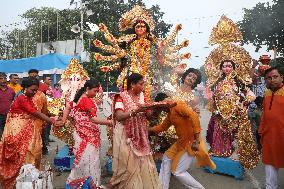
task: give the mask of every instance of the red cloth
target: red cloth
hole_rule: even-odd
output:
[[[9,87],[5,87],[7,88],[5,90],[1,90],[0,88],[0,115],[6,115],[9,111],[11,105],[14,99],[15,95],[15,94],[14,90]]]
[[[28,113],[30,114],[36,112],[36,110],[34,104],[32,100],[32,98],[26,97],[26,96],[22,94],[23,95],[19,95],[11,106],[10,113]]]
[[[271,90],[267,90],[264,97],[262,117],[259,132],[261,134],[262,154],[262,159],[264,164],[271,165],[277,168],[284,168],[284,115],[284,87],[273,93]]]
[[[82,139],[77,150],[73,166],[78,165],[79,162],[88,144],[90,144],[97,148],[100,148],[101,144],[100,134],[100,129],[97,125],[97,124],[91,121],[90,118],[95,117],[97,111],[97,107],[93,100],[87,97],[82,97],[72,110],[69,115],[74,118],[75,127],[77,133],[80,137]],[[72,107],[75,105],[71,102],[70,105]]]
[[[3,188],[14,188],[16,183],[16,177],[17,177],[21,167],[25,161],[26,156],[30,143],[35,136],[33,136],[34,128],[34,118],[28,114],[30,114],[36,111],[36,110],[33,104],[32,98],[27,97],[21,93],[16,99],[11,106],[5,126],[7,130],[3,135],[0,144],[0,179],[2,182]]]
[[[41,83],[40,81],[39,85],[39,89],[38,90],[44,93],[45,95],[49,89],[50,91],[50,86],[44,83]]]
[[[92,99],[91,99],[87,97],[82,97],[79,102],[76,106],[75,108],[80,111],[87,112],[88,116],[91,117],[91,118],[96,116],[97,108],[95,104]]]

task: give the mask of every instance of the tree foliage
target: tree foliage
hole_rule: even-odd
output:
[[[243,34],[245,44],[246,43],[252,43],[256,48],[256,52],[260,49],[262,45],[266,45],[268,50],[273,50],[275,46],[278,53],[283,56],[284,50],[284,0],[273,0],[272,3],[260,3],[256,4],[256,6],[251,9],[244,9],[245,14],[243,20],[238,23],[240,27]]]
[[[80,8],[59,10],[55,8],[47,7],[43,7],[41,8],[31,8],[23,14],[21,16],[25,23],[25,29],[15,29],[9,32],[2,33],[3,38],[0,38],[1,48],[1,55],[3,56],[5,52],[4,49],[8,48],[12,58],[20,58],[24,57],[24,41],[26,44],[28,57],[35,55],[36,43],[60,40],[74,39],[79,37],[79,35],[72,32],[71,27],[76,24],[80,25]],[[118,29],[118,22],[122,14],[131,9],[135,5],[145,5],[142,0],[129,0],[128,2],[124,2],[124,0],[108,0],[110,1],[101,0],[97,1],[93,0],[88,0],[89,4],[87,4],[85,9],[93,10],[94,14],[88,17],[85,13],[84,16],[84,23],[88,21],[96,24],[105,23],[111,32],[116,36],[122,35],[121,34]],[[159,37],[165,37],[171,26],[170,24],[166,24],[162,19],[164,13],[160,11],[160,7],[158,5],[154,5],[149,9],[156,23],[155,34]],[[86,43],[86,47],[89,47],[88,43]]]
[[[10,58],[19,58],[35,56],[36,52],[36,44],[42,42],[61,40],[73,39],[78,36],[70,30],[73,24],[78,22],[80,18],[79,11],[78,9],[72,9],[59,10],[54,8],[46,7],[39,8],[32,8],[27,11],[23,14],[21,16],[25,23],[25,29],[15,29],[10,32],[6,32],[2,38],[6,43],[6,49],[8,49],[9,54]],[[8,51],[0,51],[2,57]]]
[[[130,0],[126,3],[122,0],[116,0],[104,1],[100,0],[96,2],[94,1],[89,1],[88,9],[92,9],[95,14],[89,17],[88,20],[96,24],[103,23],[107,26],[109,30],[114,36],[119,36],[123,34],[119,32],[118,23],[120,18],[122,14],[130,10],[136,5],[140,5],[145,6],[142,0]],[[112,87],[116,85],[116,79],[120,73],[118,71],[114,71],[110,73],[108,73],[109,75],[102,74],[98,67],[109,64],[108,62],[98,62],[94,59],[92,59],[91,62],[85,62],[84,65],[85,69],[89,71],[90,75],[97,77],[104,82],[109,76],[110,78],[108,85]],[[165,37],[169,30],[171,26],[170,24],[166,24],[162,19],[164,14],[160,9],[159,5],[153,5],[149,10],[151,13],[156,24],[154,33],[157,37],[161,37],[161,38]],[[107,43],[101,33],[96,32],[94,38],[101,40],[103,43]],[[91,46],[90,52],[99,52],[99,50]],[[106,84],[106,82],[103,83]]]
[[[0,57],[9,54],[9,58],[19,58],[35,56],[36,52],[36,44],[42,42],[74,39],[79,38],[79,34],[76,34],[71,31],[71,27],[76,24],[80,25],[80,20],[81,20],[79,7],[74,9],[69,9],[59,10],[55,8],[47,7],[40,8],[33,8],[27,11],[21,16],[25,23],[25,29],[15,29],[12,31],[1,34],[5,37],[0,38]],[[128,0],[127,2],[123,0],[88,0],[88,3],[84,9],[85,10],[91,10],[95,13],[90,16],[84,15],[84,24],[88,21],[96,24],[103,23],[107,26],[110,32],[115,36],[120,36],[121,34],[118,28],[118,23],[121,15],[134,7],[134,5],[145,5],[142,0]],[[149,10],[151,13],[156,24],[156,27],[154,32],[157,37],[165,37],[171,26],[163,21],[163,13],[158,5],[153,5]],[[102,80],[106,80],[106,76],[99,70],[100,66],[107,63],[96,62],[92,57],[90,62],[84,62],[83,65],[90,75]],[[84,38],[85,50],[92,52],[97,51],[90,42],[92,39],[88,36],[86,34]],[[109,84],[114,85],[116,77],[118,76],[118,72],[112,72],[110,75],[111,79]],[[91,38],[97,38],[104,42],[105,42],[103,36],[98,32]],[[87,26],[83,26],[87,29]]]

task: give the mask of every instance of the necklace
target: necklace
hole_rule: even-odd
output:
[[[131,60],[132,72],[137,73],[139,73],[144,77],[146,74],[150,60],[149,59],[150,52],[151,48],[151,45],[150,41],[144,38],[140,38],[142,39],[136,40],[131,44],[130,52],[131,50]]]
[[[187,103],[188,103],[194,99],[194,94],[191,92],[184,92],[180,89],[178,89],[175,96],[173,98],[176,100],[181,100],[186,102]]]

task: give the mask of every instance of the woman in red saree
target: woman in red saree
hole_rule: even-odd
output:
[[[21,167],[25,164],[33,164],[37,161],[34,160],[33,151],[37,148],[41,148],[41,145],[37,145],[35,138],[39,136],[35,133],[36,129],[33,128],[36,127],[35,120],[39,118],[51,124],[55,123],[55,121],[51,119],[44,114],[37,111],[34,105],[32,97],[36,94],[39,84],[39,80],[30,78],[23,80],[22,85],[24,92],[16,98],[12,105],[8,114],[6,123],[3,134],[2,139],[0,143],[0,178],[3,189],[11,189],[15,188],[16,182],[16,177],[17,177]]]
[[[150,145],[148,137],[148,124],[145,111],[145,101],[143,93],[144,83],[142,75],[133,72],[127,79],[127,90],[116,96],[114,100],[114,118],[116,121],[113,131],[113,175],[110,182],[109,187],[117,189],[160,189],[161,186],[154,161],[150,152]]]
[[[63,122],[65,122],[68,116],[68,115],[73,118],[75,129],[73,136],[75,141],[74,149],[75,159],[70,175],[67,179],[67,183],[80,178],[87,177],[91,176],[93,180],[96,184],[100,185],[101,168],[100,167],[100,150],[101,142],[100,133],[101,135],[99,124],[104,125],[112,125],[112,120],[107,120],[101,119],[97,117],[97,107],[96,102],[92,99],[99,93],[100,87],[100,83],[93,79],[89,79],[85,84],[77,93],[74,98],[73,102],[70,103],[66,109],[63,116]]]

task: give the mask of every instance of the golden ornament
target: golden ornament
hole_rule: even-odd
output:
[[[57,116],[61,113],[62,113],[65,108],[65,99],[61,98],[57,99],[55,98],[51,98],[53,99],[48,99],[47,104],[48,111],[52,114]]]
[[[232,20],[228,18],[224,15],[222,15],[221,18],[217,24],[217,26],[213,28],[212,32],[210,36],[209,43],[210,45],[219,44],[225,44],[235,42],[233,43],[240,42],[244,39],[243,38],[241,32],[237,25]]]
[[[131,29],[137,21],[141,21],[139,20],[146,22],[149,27],[151,31],[154,31],[155,25],[154,21],[151,15],[145,8],[138,5],[136,5],[129,11],[123,14],[119,22],[119,30],[122,31],[126,31],[127,29]]]
[[[218,114],[222,116],[218,122],[218,126],[231,132],[233,129],[238,128],[237,138],[238,142],[238,150],[240,163],[247,169],[252,169],[258,164],[259,158],[257,147],[252,135],[251,126],[247,114],[247,109],[241,106],[239,90],[234,80],[234,76],[246,85],[250,84],[252,81],[249,74],[252,63],[251,55],[242,47],[234,43],[242,41],[242,35],[239,29],[234,22],[223,15],[215,28],[213,28],[209,41],[210,45],[218,44],[219,46],[212,51],[206,60],[205,65],[205,72],[208,77],[207,83],[208,87],[215,85],[218,79],[222,79],[222,83],[218,83],[215,90],[214,99],[215,105],[217,106]],[[222,77],[222,72],[220,68],[220,65],[223,60],[232,60],[235,64],[234,74],[225,78]],[[223,156],[227,156],[231,154],[223,154]]]
[[[84,80],[88,80],[89,78],[87,73],[84,69],[82,65],[80,65],[78,60],[76,58],[72,58],[69,65],[67,67],[64,71],[61,76],[61,79],[69,79],[72,75],[77,74],[79,74],[82,78]]]
[[[252,80],[250,76],[250,69],[252,65],[252,59],[248,52],[242,47],[232,43],[241,42],[242,40],[242,35],[237,25],[234,22],[223,15],[217,25],[217,26],[213,28],[209,41],[210,45],[218,44],[220,45],[212,51],[206,60],[205,65],[205,72],[208,77],[207,85],[210,86],[214,84],[221,75],[220,65],[223,60],[231,60],[237,65],[235,70],[238,78],[245,84],[251,84]]]

